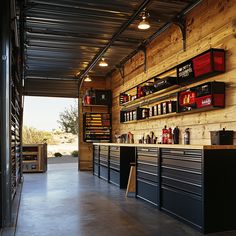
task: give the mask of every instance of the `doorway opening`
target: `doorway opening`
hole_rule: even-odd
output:
[[[78,164],[78,123],[78,99],[72,98],[44,97],[26,96],[24,98],[22,139],[23,143],[23,172],[35,172],[33,171],[40,167],[33,162],[39,155],[39,149],[42,148],[41,153],[46,152],[47,159],[47,163],[50,164],[73,163]],[[42,172],[45,170],[41,162]],[[30,156],[30,154],[34,155],[36,156]]]

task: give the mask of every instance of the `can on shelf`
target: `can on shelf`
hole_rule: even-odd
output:
[[[162,104],[160,103],[157,105],[158,109],[158,115],[162,115],[163,114],[162,109]]]
[[[162,114],[167,114],[167,102],[162,102]]]

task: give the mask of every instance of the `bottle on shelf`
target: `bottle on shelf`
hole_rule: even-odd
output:
[[[84,100],[84,104],[87,105],[91,105],[91,98],[89,90],[88,89],[85,93]]]
[[[178,126],[176,126],[173,131],[173,140],[174,144],[179,144],[179,130]]]
[[[172,144],[172,129],[170,128],[168,129],[167,138],[167,142],[168,144]]]
[[[167,138],[168,132],[168,130],[166,124],[162,130],[162,144],[167,144],[168,136]]]
[[[190,143],[190,133],[189,128],[186,128],[184,134],[184,143],[185,145],[189,145]]]

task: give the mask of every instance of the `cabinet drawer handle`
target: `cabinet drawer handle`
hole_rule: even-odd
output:
[[[143,149],[139,149],[139,151],[143,151],[148,152],[149,150],[150,149],[141,148]]]
[[[185,151],[182,151],[170,150],[169,153],[174,154],[179,154],[184,155],[185,153]]]

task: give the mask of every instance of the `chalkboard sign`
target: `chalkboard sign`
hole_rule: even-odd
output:
[[[180,84],[185,82],[192,81],[194,79],[194,75],[193,68],[192,60],[189,60],[185,62],[178,65],[177,67],[177,71],[178,83]]]

